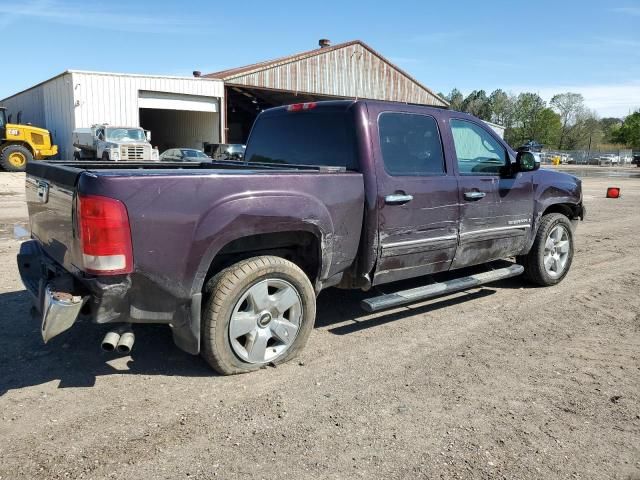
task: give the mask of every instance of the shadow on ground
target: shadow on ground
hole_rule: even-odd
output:
[[[127,361],[128,370],[119,370],[108,363],[118,357],[117,354],[101,352],[100,346],[101,340],[110,327],[79,321],[68,331],[53,339],[46,345],[41,341],[39,321],[30,315],[31,299],[26,290],[0,294],[0,363],[1,367],[0,384],[0,396],[10,390],[47,383],[51,381],[59,381],[58,388],[94,386],[97,376],[114,375],[212,376],[216,375],[200,357],[187,354],[174,345],[170,329],[166,326],[144,325],[135,327],[136,343]],[[427,302],[379,313],[372,317],[360,308],[360,301],[365,298],[404,289],[413,288],[420,285],[420,281],[414,279],[389,285],[367,292],[332,289],[322,292],[319,298],[316,328],[326,328],[331,334],[344,335],[375,327],[416,315],[439,310],[492,295],[496,291],[488,287]],[[518,289],[526,285],[519,279],[510,279],[490,285],[492,287]]]
[[[127,364],[129,370],[119,371],[107,363],[119,355],[100,351],[100,343],[105,333],[109,330],[108,326],[92,324],[88,322],[78,322],[68,331],[53,339],[46,345],[41,341],[39,321],[30,315],[31,299],[26,291],[0,294],[0,330],[3,334],[0,338],[0,396],[10,390],[59,380],[59,388],[93,386],[98,376],[117,374],[180,376],[211,376],[216,375],[199,356],[192,356],[175,347],[170,330],[167,326],[142,326],[136,329],[136,343]]]

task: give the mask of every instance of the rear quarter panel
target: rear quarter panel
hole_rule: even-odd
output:
[[[248,235],[296,230],[308,231],[317,235],[323,246],[320,280],[351,266],[355,258],[360,238],[364,202],[363,179],[359,173],[275,172],[265,173],[254,171],[207,173],[185,170],[175,175],[146,171],[144,175],[82,175],[77,191],[116,198],[125,203],[130,219],[134,257],[134,269],[179,298],[187,298],[200,291],[210,264],[218,251],[231,241]]]

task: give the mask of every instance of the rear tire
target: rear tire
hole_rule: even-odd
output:
[[[0,155],[0,164],[5,171],[12,172],[22,172],[26,170],[27,163],[33,161],[33,155],[29,149],[21,145],[7,145],[2,151]]]
[[[552,213],[543,216],[541,221],[532,247],[528,254],[517,258],[518,263],[525,267],[524,276],[533,283],[543,286],[550,286],[559,283],[567,274],[571,266],[574,250],[573,236],[571,223],[567,217],[558,213]]]
[[[316,306],[315,292],[307,275],[294,263],[277,256],[258,256],[241,261],[216,274],[205,287],[208,297],[202,316],[202,343],[201,354],[212,368],[223,375],[245,373],[261,368],[266,365],[284,363],[294,358],[305,345],[314,326]]]

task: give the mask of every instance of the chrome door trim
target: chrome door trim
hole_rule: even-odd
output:
[[[443,236],[430,238],[402,241],[385,244],[382,245],[382,248],[391,248],[409,246],[424,244],[432,243],[441,241],[452,240],[456,240],[458,235],[449,235]]]
[[[464,232],[460,233],[460,237],[466,237],[476,235],[480,235],[488,233],[505,231],[514,230],[526,230],[531,228],[530,225],[517,225],[515,226],[498,227],[492,228],[472,231],[468,232]]]

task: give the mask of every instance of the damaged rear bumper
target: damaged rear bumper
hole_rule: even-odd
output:
[[[44,342],[71,328],[77,319],[83,306],[88,299],[89,295],[78,295],[73,292],[73,279],[70,274],[59,272],[51,277],[42,274],[45,266],[42,252],[36,241],[29,241],[22,244],[18,257],[18,266],[23,283],[33,298],[33,303],[40,315],[41,325],[41,334]]]
[[[198,293],[185,301],[174,298],[140,275],[106,277],[74,275],[58,264],[45,253],[38,241],[30,240],[22,244],[17,259],[18,267],[23,284],[32,296],[34,305],[40,314],[42,337],[45,342],[71,328],[80,315],[98,324],[111,323],[123,323],[166,324],[170,326],[176,346],[189,353],[198,354],[200,347],[200,314],[202,295]]]

